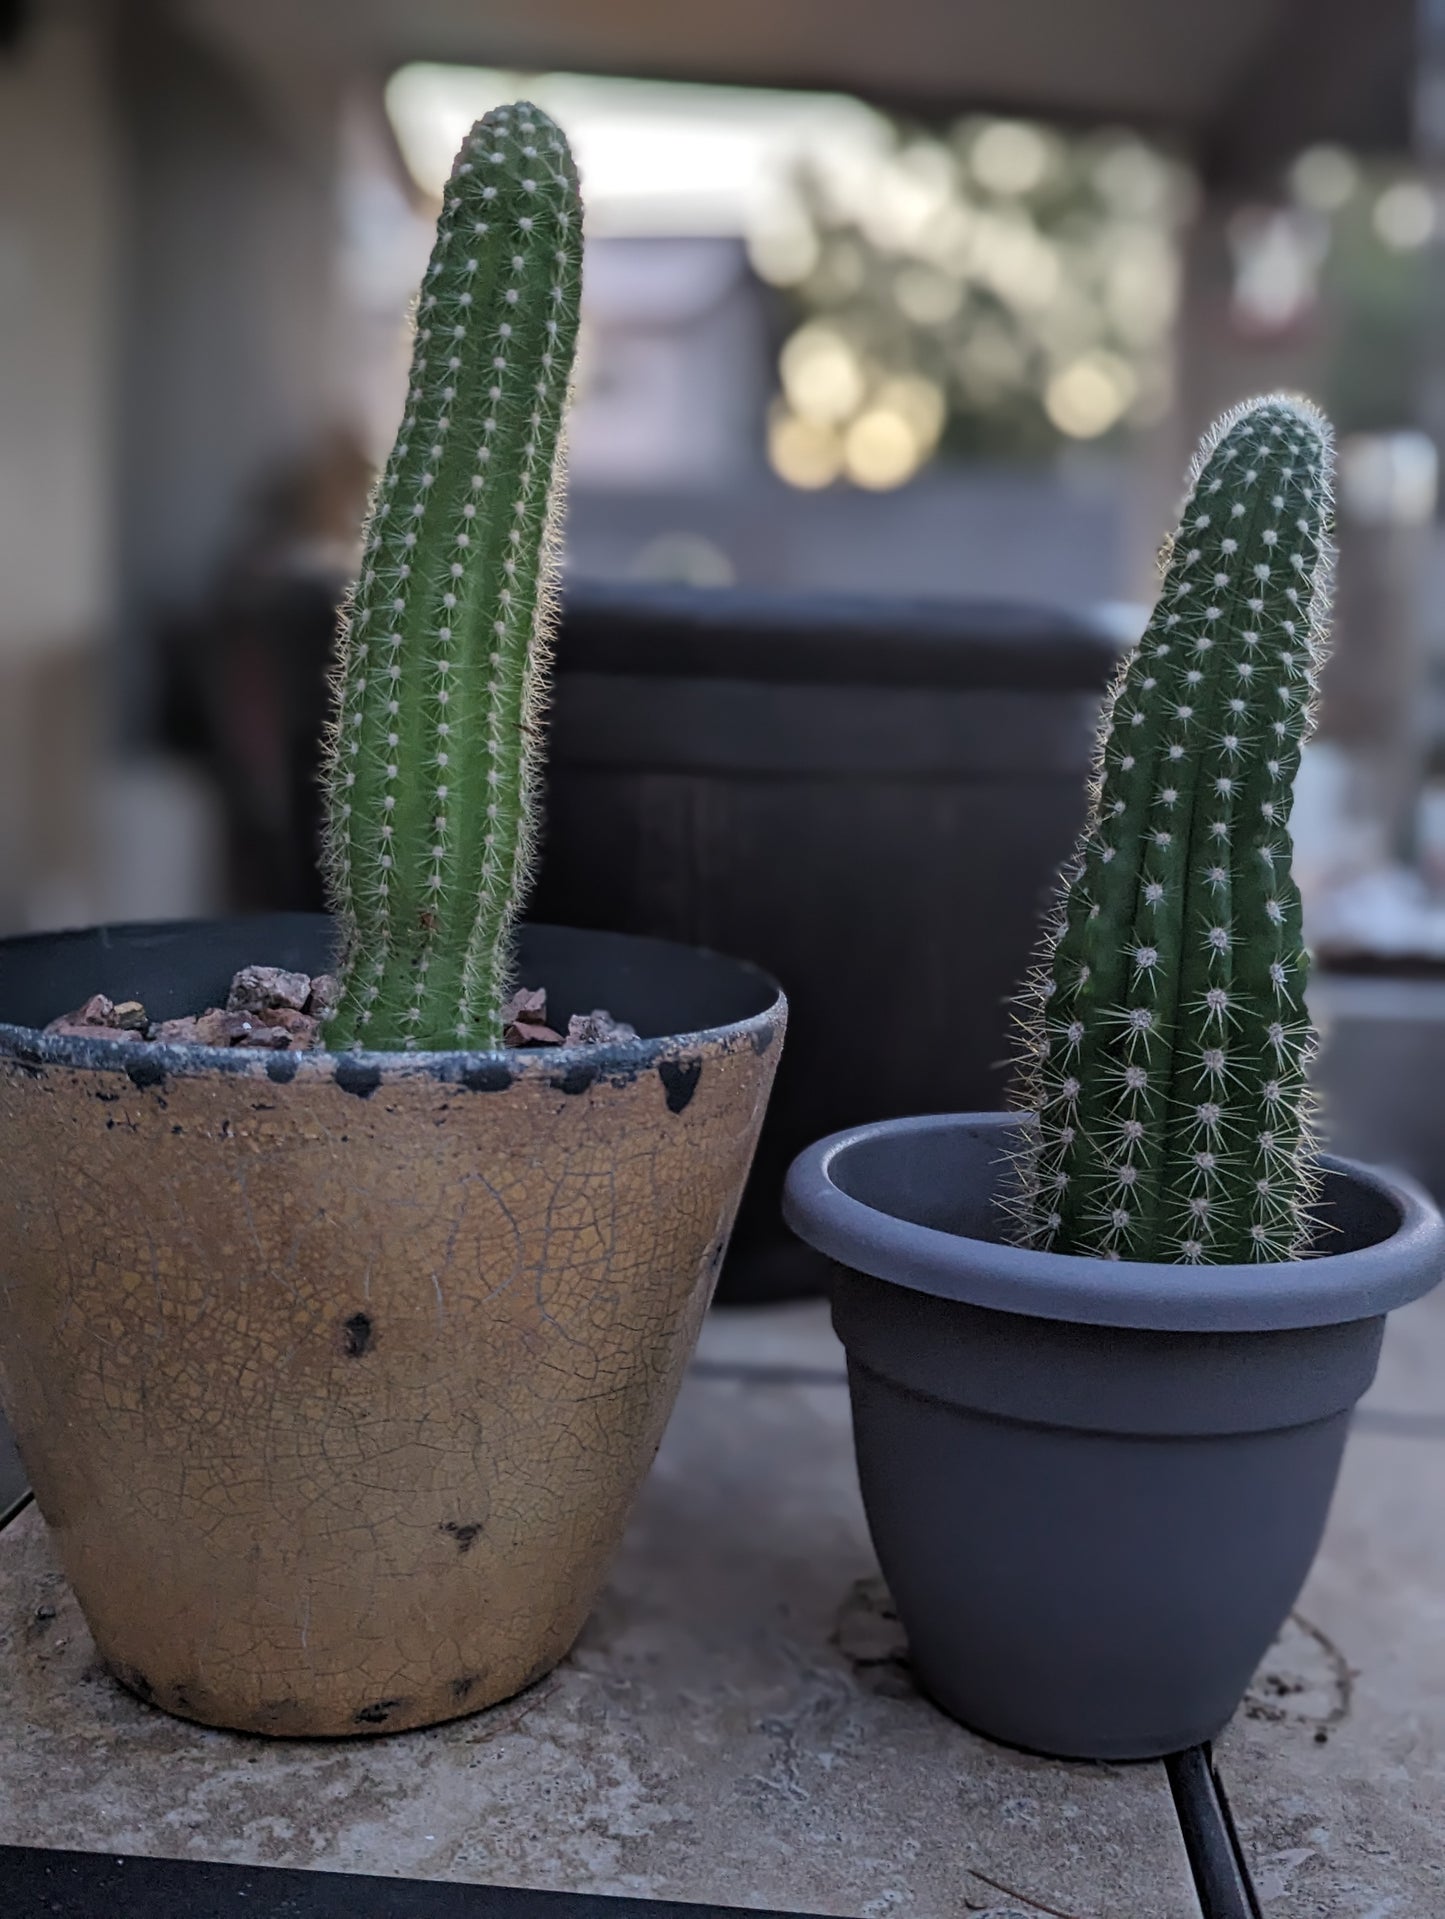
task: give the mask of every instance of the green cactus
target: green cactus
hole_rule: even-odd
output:
[[[340,1000],[326,1039],[331,1048],[492,1048],[502,1044],[500,1009],[511,987],[511,935],[534,848],[538,737],[553,614],[556,538],[562,495],[561,432],[578,329],[583,218],[575,168],[562,132],[537,108],[524,103],[493,110],[470,131],[454,165],[416,313],[415,345],[405,417],[367,517],[363,570],[344,613],[326,757],[326,875],[341,933]]]
[[[1180,527],[1168,551],[1163,591],[1141,642],[1124,664],[1106,707],[1089,819],[1068,872],[1060,912],[1027,995],[1026,1097],[1039,1122],[1024,1153],[1018,1227],[1024,1243],[1063,1252],[1151,1261],[1212,1263],[1291,1259],[1305,1247],[1314,1190],[1306,1072],[1314,1041],[1305,1006],[1307,967],[1288,829],[1292,790],[1324,645],[1330,563],[1331,431],[1309,402],[1273,395],[1244,405],[1217,424],[1198,454]]]

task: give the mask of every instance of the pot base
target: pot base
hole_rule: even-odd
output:
[[[569,1654],[573,1641],[539,1663],[521,1684],[506,1684],[494,1690],[464,1674],[440,1688],[402,1698],[381,1698],[338,1710],[322,1709],[314,1698],[279,1699],[252,1711],[238,1705],[231,1694],[209,1695],[192,1686],[151,1679],[137,1669],[109,1659],[102,1661],[110,1678],[143,1704],[207,1728],[279,1739],[346,1739],[382,1737],[423,1728],[474,1715],[519,1697],[542,1683]]]

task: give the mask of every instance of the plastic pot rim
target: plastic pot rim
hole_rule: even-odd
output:
[[[1321,1167],[1383,1200],[1395,1217],[1393,1229],[1373,1244],[1295,1261],[1236,1265],[1193,1265],[1098,1259],[1048,1252],[942,1230],[872,1206],[850,1195],[839,1178],[881,1141],[941,1132],[997,1142],[997,1152],[1030,1116],[1017,1113],[973,1113],[884,1120],[838,1132],[808,1148],[794,1160],[785,1185],[783,1211],[788,1226],[813,1249],[851,1269],[910,1290],[1021,1316],[1122,1329],[1198,1333],[1289,1330],[1377,1317],[1430,1291],[1445,1274],[1445,1220],[1425,1192],[1405,1176],[1321,1153]]]

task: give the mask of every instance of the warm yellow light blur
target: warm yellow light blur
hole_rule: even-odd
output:
[[[874,404],[848,428],[843,445],[844,460],[848,476],[861,486],[875,490],[888,490],[903,484],[917,471],[925,452],[905,415],[889,407]]]
[[[1026,123],[999,120],[985,127],[975,139],[969,153],[969,163],[978,181],[990,191],[1006,196],[1020,195],[1028,192],[1042,181],[1048,162],[1048,147],[1039,131]]]
[[[1095,183],[1103,197],[1120,213],[1142,218],[1155,218],[1162,214],[1171,196],[1171,173],[1164,161],[1141,142],[1131,137],[1115,141],[1095,163],[1093,170]]]
[[[1009,305],[1024,311],[1042,309],[1053,299],[1060,282],[1060,263],[1057,249],[1040,235],[1027,218],[984,216],[977,223],[969,271],[983,280]]]
[[[1045,391],[1045,411],[1057,429],[1072,438],[1087,439],[1098,437],[1118,422],[1134,397],[1136,383],[1132,368],[1116,356],[1098,351],[1082,357],[1053,376]]]
[[[1373,224],[1381,240],[1395,250],[1412,250],[1425,244],[1434,233],[1436,220],[1434,201],[1428,189],[1418,181],[1400,181],[1385,189],[1376,201],[1372,214]]]
[[[975,324],[955,355],[955,363],[966,393],[978,404],[988,404],[1025,384],[1028,378],[1028,362],[1023,343],[998,320],[983,319]]]
[[[894,295],[899,307],[906,317],[920,325],[938,325],[950,319],[957,313],[962,302],[962,289],[957,281],[925,266],[913,265],[900,270],[894,283]]]
[[[1111,323],[1122,338],[1137,346],[1149,346],[1163,337],[1174,319],[1178,294],[1178,269],[1176,255],[1159,233],[1137,228],[1116,234],[1105,273],[1105,303]]]
[[[799,223],[774,223],[759,227],[749,234],[747,243],[750,262],[757,275],[767,283],[780,286],[793,286],[805,279],[819,263],[820,249],[816,235],[808,225]]]
[[[819,424],[840,423],[857,411],[865,392],[863,372],[854,349],[846,339],[822,323],[809,323],[798,329],[782,347],[779,365],[784,392],[795,413]]]
[[[827,486],[838,477],[842,469],[842,450],[838,434],[832,427],[779,410],[770,418],[768,433],[768,456],[774,471],[788,484],[800,489],[815,490]]]
[[[1297,201],[1318,211],[1331,212],[1338,210],[1351,198],[1358,184],[1359,170],[1355,160],[1340,146],[1321,144],[1308,149],[1297,158],[1290,170],[1290,184]]]
[[[943,389],[933,381],[920,375],[906,374],[887,379],[881,383],[875,397],[877,406],[898,414],[906,421],[921,449],[931,452],[943,430],[947,414],[947,402]]]

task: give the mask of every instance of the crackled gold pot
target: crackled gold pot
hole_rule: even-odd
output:
[[[652,1037],[610,1047],[502,1054],[281,1055],[44,1036],[36,1028],[95,991],[143,999],[155,1018],[211,1003],[243,963],[324,966],[327,923],[302,917],[50,936],[0,944],[0,1080],[0,1396],[66,1571],[109,1670],[146,1701],[211,1724],[289,1736],[385,1733],[480,1709],[534,1682],[567,1652],[590,1610],[669,1415],[724,1251],[781,1047],[786,1007],[774,984],[748,966],[658,942],[540,928],[523,933],[521,976],[562,1012],[604,1006]]]

